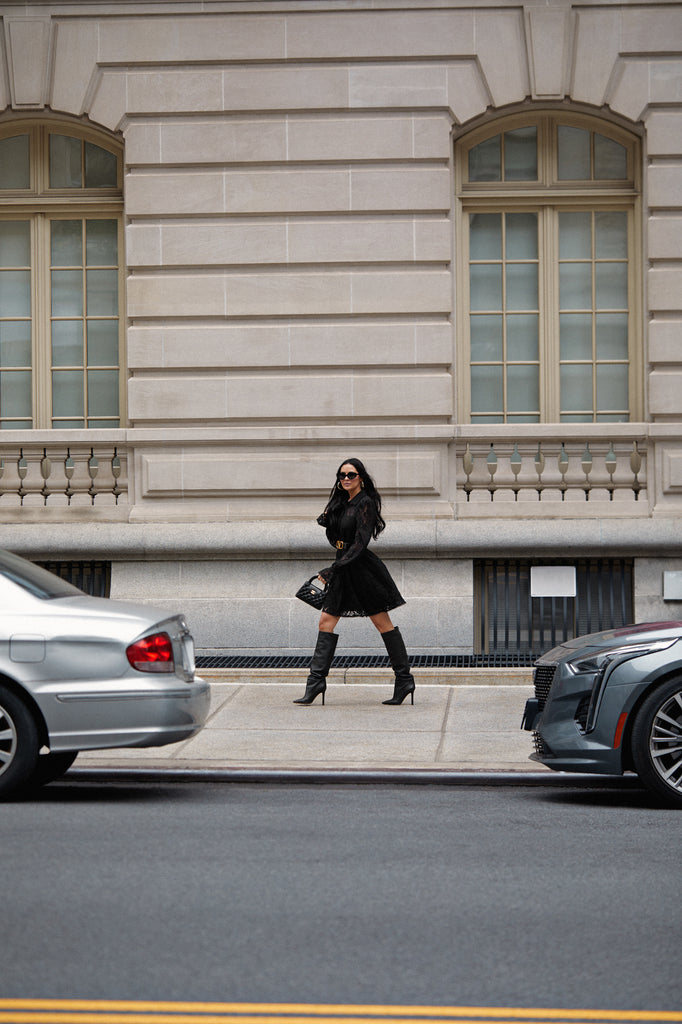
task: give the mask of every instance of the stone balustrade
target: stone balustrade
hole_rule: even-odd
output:
[[[620,430],[610,437],[604,426],[591,426],[583,431],[572,429],[568,435],[548,434],[541,440],[529,435],[501,434],[493,430],[483,431],[458,439],[456,461],[458,511],[467,505],[471,514],[483,512],[487,507],[499,515],[523,514],[521,506],[534,515],[555,514],[561,505],[564,515],[649,514],[647,487],[647,466],[648,444],[646,437],[634,431],[630,433]],[[515,510],[503,511],[506,504],[520,506]]]
[[[71,443],[11,443],[0,438],[0,514],[5,522],[29,518],[34,511],[53,520],[70,519],[81,515],[85,518],[123,518],[127,516],[127,454],[125,446],[99,442],[89,444],[78,441]]]

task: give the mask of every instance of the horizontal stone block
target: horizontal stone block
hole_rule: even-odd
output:
[[[655,370],[650,373],[648,382],[650,411],[654,415],[663,415],[679,417],[680,409],[680,394],[682,394],[682,371],[661,371]]]
[[[204,219],[179,224],[174,221],[137,221],[126,229],[127,262],[130,267],[175,266],[204,266],[257,264],[401,262],[449,262],[451,257],[451,227],[446,219],[419,219],[397,216],[390,218],[357,218],[301,220],[236,219],[208,222]]]
[[[437,374],[413,374],[406,376],[388,373],[380,378],[369,376],[357,376],[353,382],[353,415],[359,417],[398,417],[451,416],[453,412],[453,388],[451,376],[447,373]]]
[[[267,495],[290,494],[317,496],[328,493],[334,481],[333,473],[339,460],[338,453],[312,453],[285,451],[263,454],[246,448],[235,452],[201,448],[175,449],[171,446],[164,452],[138,451],[143,498],[184,497],[227,497],[237,494]],[[440,457],[439,452],[424,450],[401,453],[399,469],[407,482],[406,489],[413,494],[431,495],[441,493]],[[372,473],[383,477],[381,459],[375,459],[371,467]],[[245,584],[243,590],[255,591],[253,584]],[[318,538],[324,544],[324,535],[320,530]],[[303,573],[297,566],[295,575]],[[264,592],[262,579],[259,592]],[[246,567],[242,574],[248,576]]]
[[[351,65],[348,72],[349,105],[353,108],[389,108],[442,107],[447,105],[447,65],[387,63]]]
[[[370,320],[363,324],[295,323],[291,324],[220,326],[203,325],[181,327],[131,326],[128,331],[128,365],[130,369],[181,368],[205,368],[301,366],[351,366],[449,365],[452,361],[454,341],[450,324],[374,323]]]
[[[420,11],[353,11],[319,14],[302,14],[287,21],[287,59],[386,58],[401,56],[414,57],[437,57],[443,53],[445,39],[448,51],[461,54],[471,54],[475,48],[474,22],[471,11],[448,11],[431,8],[427,13]]]
[[[436,138],[421,136],[421,152],[415,153],[415,126],[411,117],[352,117],[341,115],[334,118],[289,119],[287,128],[288,150],[288,159],[292,161],[355,161],[421,158],[447,158],[449,142],[446,121],[439,119],[437,123],[445,128],[444,134],[436,133]]]
[[[622,15],[621,46],[622,52],[636,54],[661,53],[668,54],[671,48],[671,40],[682,40],[682,12],[678,5],[667,6],[662,4],[656,4],[651,11],[646,4],[642,7],[623,7]]]
[[[216,67],[199,70],[184,68],[150,71],[131,68],[127,70],[126,78],[127,96],[127,113],[137,115],[147,113],[203,113],[223,110],[223,86],[221,69]],[[187,131],[191,125],[184,125]]]
[[[649,192],[648,196],[650,208],[682,208],[682,164],[665,164],[654,165],[649,168],[648,175]]]
[[[379,169],[355,169],[351,170],[352,210],[418,210],[449,211],[453,202],[449,167],[386,167]]]
[[[674,311],[682,309],[682,265],[678,268],[666,268],[656,267],[648,272],[647,278],[649,306],[650,311]]]
[[[286,20],[284,16],[276,15],[255,18],[235,13],[214,16],[202,10],[200,16],[177,13],[167,15],[103,18],[98,21],[99,39],[98,59],[103,63],[197,63],[210,61],[279,60],[286,58]]]
[[[128,383],[128,414],[132,425],[153,421],[165,422],[194,420],[201,421],[223,421],[228,417],[227,398],[227,384],[224,378],[209,379],[184,376],[168,379],[132,378]]]
[[[648,257],[653,260],[674,259],[682,259],[682,214],[676,215],[671,215],[665,216],[659,216],[651,218],[648,223]]]
[[[649,358],[652,363],[669,363],[682,362],[682,320],[672,321],[653,320],[649,326]]]
[[[680,102],[682,98],[682,82],[680,74],[680,60],[672,58],[668,60],[660,58],[649,62],[649,100],[650,104],[661,103]]]
[[[306,65],[299,64],[288,67],[261,65],[255,67],[227,68],[222,71],[223,83],[224,109],[228,111],[288,110],[310,109],[311,104],[310,97],[314,96],[316,109],[344,109],[348,106],[349,86],[349,71],[342,67],[330,67],[318,64]]]
[[[662,156],[682,156],[682,112],[672,109],[652,111],[647,119],[647,149],[649,157]],[[682,69],[678,69],[678,75],[682,73]]]
[[[257,316],[368,313],[447,313],[451,306],[450,274],[434,271],[398,271],[391,273],[280,273],[205,275],[132,276],[128,283],[128,309],[130,317]]]

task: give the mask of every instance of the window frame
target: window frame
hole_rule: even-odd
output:
[[[469,272],[469,214],[498,214],[530,212],[538,214],[539,358],[539,421],[510,416],[505,404],[502,421],[496,420],[497,425],[560,423],[559,342],[559,291],[558,226],[560,212],[626,211],[628,220],[628,375],[629,422],[640,422],[644,417],[642,293],[641,158],[641,140],[633,132],[592,114],[541,109],[529,110],[490,120],[454,138],[455,153],[456,243],[456,326],[458,343],[457,404],[459,422],[492,427],[491,421],[472,414]],[[627,175],[626,179],[577,181],[558,179],[558,126],[575,127],[601,135],[626,147]],[[537,127],[537,180],[468,182],[469,151],[486,139],[532,125]],[[601,423],[595,408],[592,423]]]
[[[0,122],[0,140],[21,135],[29,135],[29,188],[0,189],[0,221],[27,220],[30,226],[31,264],[31,362],[32,426],[24,429],[41,430],[89,430],[118,429],[126,423],[125,307],[124,209],[123,196],[123,144],[114,137],[87,127],[60,120],[23,120]],[[107,427],[88,425],[88,408],[84,406],[82,427],[69,427],[53,421],[52,401],[51,270],[50,225],[52,220],[81,220],[114,219],[117,224],[118,268],[118,421]],[[83,145],[89,142],[113,154],[116,158],[117,186],[49,188],[49,139],[52,134],[78,139]],[[87,375],[87,356],[84,352],[83,373]]]

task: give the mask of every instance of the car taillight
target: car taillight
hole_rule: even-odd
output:
[[[168,634],[162,632],[145,637],[130,645],[126,651],[127,658],[132,667],[138,670],[148,672],[174,672],[174,664],[172,643]]]

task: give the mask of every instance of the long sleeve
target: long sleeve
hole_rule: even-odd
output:
[[[355,533],[353,538],[344,549],[343,555],[334,562],[332,566],[320,571],[319,575],[324,579],[328,579],[334,572],[347,566],[363,553],[371,540],[376,518],[376,508],[373,500],[367,497],[355,508]]]

